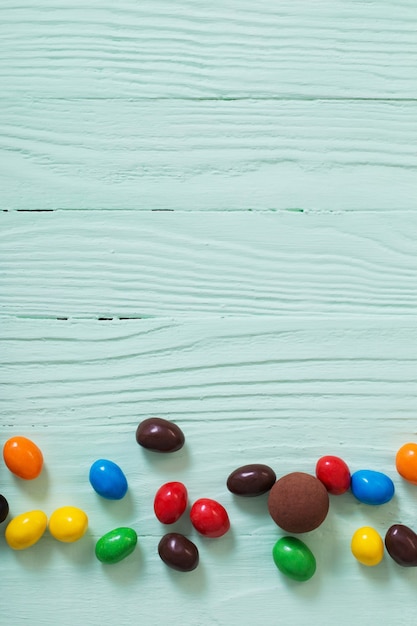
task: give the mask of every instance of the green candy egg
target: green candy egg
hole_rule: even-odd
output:
[[[137,543],[137,533],[132,528],[126,527],[119,527],[103,535],[96,543],[95,552],[97,559],[103,563],[112,564],[116,563],[124,559],[134,551]]]
[[[313,576],[316,570],[316,561],[314,555],[306,545],[300,540],[296,538],[287,536],[280,539],[276,542],[273,548],[273,558],[276,565],[279,570],[288,577],[298,581],[307,581]]]

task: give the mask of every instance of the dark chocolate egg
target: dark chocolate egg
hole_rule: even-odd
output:
[[[138,426],[136,432],[136,440],[138,444],[150,450],[167,453],[176,451],[183,447],[185,440],[184,435],[180,428],[172,422],[158,417],[152,417],[141,422]]]
[[[385,538],[385,545],[388,552],[392,559],[398,564],[404,567],[417,567],[417,534],[410,528],[401,524],[395,524],[388,529]]]
[[[197,566],[199,562],[199,553],[195,544],[183,535],[179,533],[168,533],[161,538],[158,547],[158,553],[163,562],[170,567],[176,570],[185,572],[194,570]]]
[[[3,495],[0,494],[0,523],[4,521],[7,517],[9,512],[9,507],[8,503],[6,499]]]
[[[274,485],[269,492],[268,505],[269,513],[276,524],[289,533],[304,533],[315,529],[323,522],[327,515],[329,507],[329,497],[326,489],[322,482],[312,475],[302,472],[294,472],[281,477]]]
[[[249,497],[257,496],[268,492],[276,481],[276,474],[269,466],[262,464],[249,464],[238,468],[230,474],[227,480],[227,487],[229,491],[237,495]]]

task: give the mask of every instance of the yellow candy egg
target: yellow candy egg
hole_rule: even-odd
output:
[[[62,542],[71,543],[80,539],[86,532],[88,525],[88,518],[85,512],[76,507],[70,506],[64,506],[54,511],[50,517],[49,524],[49,531],[54,538]]]
[[[359,562],[367,566],[374,566],[380,563],[384,554],[384,546],[382,538],[374,528],[366,526],[358,529],[353,535],[351,542],[351,549],[352,553]]]
[[[5,537],[8,544],[13,550],[23,550],[35,544],[41,538],[45,531],[47,526],[47,517],[44,512],[38,510],[34,510],[19,515],[11,520],[5,530]]]

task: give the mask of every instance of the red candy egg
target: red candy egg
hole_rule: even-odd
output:
[[[226,533],[230,527],[230,521],[226,510],[220,503],[214,500],[206,498],[201,498],[194,503],[191,509],[190,514],[191,521],[195,529],[201,534],[207,537],[214,538],[220,537]]]
[[[350,470],[345,462],[340,457],[328,455],[320,458],[316,465],[316,476],[324,485],[329,493],[333,495],[340,495],[344,493],[349,489],[351,480]]]
[[[157,518],[162,524],[171,524],[177,521],[185,511],[187,504],[187,490],[184,484],[180,482],[170,482],[161,486],[156,493],[154,500],[154,511]]]

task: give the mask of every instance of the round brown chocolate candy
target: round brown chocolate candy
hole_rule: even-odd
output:
[[[199,560],[199,554],[198,549],[195,544],[183,535],[179,533],[168,533],[161,538],[158,547],[158,553],[163,562],[170,567],[176,570],[186,572],[194,570],[198,566]]]
[[[274,485],[269,492],[268,505],[269,513],[277,525],[287,532],[294,533],[304,533],[315,529],[323,522],[327,515],[329,507],[329,497],[326,489],[322,482],[312,475],[302,472],[294,472],[281,477]]]
[[[264,494],[270,490],[276,480],[276,474],[269,466],[262,464],[249,464],[238,468],[231,473],[227,480],[227,487],[229,491],[236,495],[248,497],[252,497]]]
[[[150,450],[167,453],[176,451],[183,447],[185,440],[184,434],[178,426],[172,422],[158,417],[151,417],[141,422],[138,426],[136,432],[136,440],[138,444]]]

